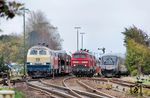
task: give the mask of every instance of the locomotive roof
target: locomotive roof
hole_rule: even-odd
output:
[[[101,55],[101,57],[106,56],[115,56],[123,58],[125,58],[125,55],[124,54],[114,53],[109,53]]]
[[[35,45],[37,46],[33,46],[28,50],[35,49],[39,50],[40,48],[44,49],[57,53],[67,54],[68,53],[64,50],[53,50],[45,46],[41,45]]]
[[[92,55],[92,54],[86,51],[77,51],[72,54],[78,54],[82,53],[90,55]]]
[[[49,50],[49,48],[45,46],[39,45],[35,45],[37,46],[33,46],[29,49],[35,49],[44,48],[48,50]]]
[[[64,50],[55,50],[55,52],[60,53],[64,53],[65,55],[66,51]]]

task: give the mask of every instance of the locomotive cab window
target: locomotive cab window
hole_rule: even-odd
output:
[[[74,58],[86,58],[86,54],[74,54]]]
[[[37,50],[31,50],[30,53],[30,55],[37,55]]]
[[[74,54],[74,58],[80,58],[80,54]]]
[[[46,55],[46,51],[44,50],[40,50],[39,53],[41,55]]]
[[[81,56],[80,54],[81,58],[86,58],[86,54],[81,54]]]

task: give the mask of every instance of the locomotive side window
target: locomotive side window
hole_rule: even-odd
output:
[[[30,53],[30,55],[37,55],[37,50],[31,50]]]
[[[90,55],[91,60],[92,59],[92,55]]]
[[[46,55],[46,51],[44,50],[40,50],[39,53],[41,55]]]

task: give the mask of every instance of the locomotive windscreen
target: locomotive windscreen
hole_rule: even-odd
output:
[[[46,51],[44,50],[40,50],[39,53],[41,55],[46,55]]]
[[[86,54],[80,53],[82,54],[77,53],[79,54],[74,54],[74,58],[86,58]]]
[[[37,55],[37,50],[31,50],[30,53],[30,55]]]
[[[102,59],[102,65],[115,65],[117,62],[117,57],[115,56],[103,56]]]

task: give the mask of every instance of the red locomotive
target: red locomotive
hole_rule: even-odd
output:
[[[93,76],[96,72],[97,67],[96,64],[96,60],[95,56],[90,53],[86,50],[79,50],[81,51],[76,51],[76,52],[72,54],[71,62],[72,70],[73,74],[77,76]]]

